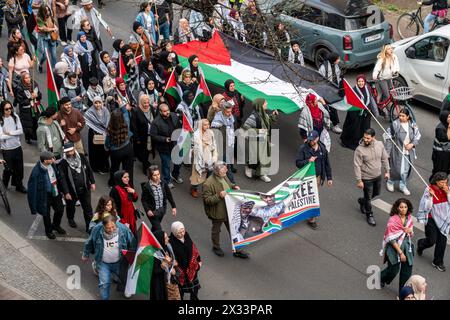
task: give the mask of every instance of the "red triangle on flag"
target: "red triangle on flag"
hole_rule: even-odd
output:
[[[182,129],[189,132],[193,132],[192,126],[191,125],[187,117],[184,112],[182,112],[183,114],[182,125]]]
[[[123,60],[122,56],[123,55],[119,54],[119,77],[123,79],[127,73]]]
[[[345,93],[345,97],[347,101],[347,103],[351,105],[356,108],[363,109],[367,109],[366,107],[360,98],[355,92],[353,89],[345,79],[343,79],[344,89]]]
[[[143,221],[142,223],[142,227],[141,232],[142,232],[140,241],[139,246],[140,247],[152,246],[153,247],[157,249],[162,249],[161,245],[147,226]]]
[[[142,53],[141,55],[137,56],[135,59],[137,65],[139,65],[143,58],[143,57]]]
[[[126,250],[122,250],[122,253],[127,260],[127,262],[130,264],[128,265],[132,265],[135,259],[136,252],[134,251]]]

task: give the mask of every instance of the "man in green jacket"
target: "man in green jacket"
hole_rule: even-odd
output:
[[[62,158],[63,152],[63,148],[65,139],[65,135],[59,124],[56,120],[58,115],[55,108],[51,106],[47,108],[44,112],[42,112],[38,122],[38,128],[36,131],[38,148],[40,152],[47,151],[52,152],[57,160]]]
[[[224,223],[229,233],[230,233],[230,229],[226,205],[225,201],[226,191],[230,189],[240,190],[240,188],[235,184],[231,183],[227,176],[227,166],[224,162],[218,161],[214,166],[214,173],[207,179],[203,185],[203,199],[206,215],[212,222],[212,226],[211,237],[213,245],[213,252],[218,256],[223,257],[224,253],[220,246],[220,232],[222,223]],[[238,250],[232,254],[240,258],[248,258],[248,253],[242,250]]]

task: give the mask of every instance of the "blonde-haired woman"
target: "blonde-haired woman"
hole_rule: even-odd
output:
[[[380,85],[382,92],[382,97],[381,97],[383,101],[389,97],[389,91],[392,86],[392,79],[398,75],[400,69],[398,57],[393,53],[393,49],[391,45],[387,43],[383,48],[377,58],[378,59],[375,65],[372,76],[374,80],[380,80]]]
[[[198,199],[198,186],[203,183],[212,171],[213,169],[213,165],[218,159],[218,155],[216,143],[213,131],[210,128],[210,122],[206,119],[201,119],[198,129],[194,132],[193,139],[194,143],[193,152],[193,158],[192,173],[190,178],[191,184],[191,196]]]
[[[414,297],[415,295],[416,300],[426,300],[426,290],[427,286],[426,279],[423,277],[419,275],[412,275],[405,284],[405,286],[409,286],[413,288],[414,292]]]

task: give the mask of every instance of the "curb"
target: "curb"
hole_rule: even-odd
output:
[[[46,258],[46,257],[33,247],[31,243],[24,239],[17,233],[4,223],[5,222],[0,221],[0,234],[6,241],[28,259],[39,269],[44,273],[69,295],[71,297],[75,300],[96,300],[95,297],[84,289],[74,290],[68,290],[66,284],[67,278],[67,274]],[[16,289],[11,289],[11,286],[3,285],[9,289],[29,300],[32,299],[29,295],[23,293]]]
[[[36,299],[27,294],[20,290],[16,288],[11,286],[5,282],[4,281],[0,281],[0,290],[2,290],[2,288],[6,289],[7,291],[11,291],[12,293],[25,299],[26,300],[36,300]],[[15,298],[11,300],[17,300]]]

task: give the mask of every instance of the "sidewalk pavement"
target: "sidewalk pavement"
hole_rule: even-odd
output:
[[[4,223],[0,220],[0,300],[92,300],[96,298],[83,289],[77,290],[69,290],[66,286],[68,275],[56,266],[46,258],[27,241]]]

